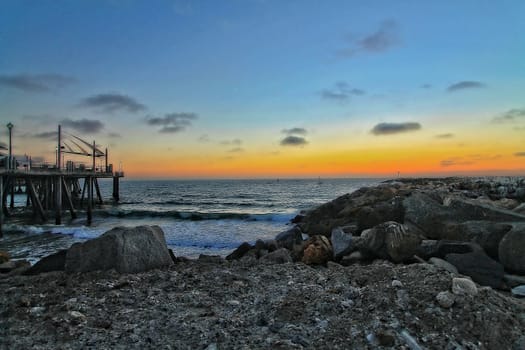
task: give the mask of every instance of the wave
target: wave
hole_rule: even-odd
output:
[[[184,211],[171,210],[165,211],[160,211],[140,209],[132,209],[113,208],[105,210],[97,211],[97,215],[106,217],[127,218],[144,218],[148,217],[155,218],[169,218],[179,220],[201,221],[202,220],[231,220],[254,221],[289,222],[296,214],[294,213],[251,213],[229,212],[222,212],[218,213],[214,212]]]

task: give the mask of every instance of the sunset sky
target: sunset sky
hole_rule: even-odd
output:
[[[6,123],[13,122],[13,154],[54,163],[57,127],[109,150],[111,164],[121,164],[128,178],[194,178],[377,177],[439,175],[523,175],[525,171],[525,1],[426,1],[218,0],[201,1],[171,0],[77,0],[0,0],[0,142],[8,144]]]

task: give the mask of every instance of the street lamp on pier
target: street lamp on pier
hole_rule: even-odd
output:
[[[7,127],[9,131],[9,147],[8,164],[7,169],[11,169],[12,167],[12,129],[14,125],[10,122],[7,125]]]

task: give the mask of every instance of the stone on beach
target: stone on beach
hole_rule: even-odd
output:
[[[121,273],[134,273],[169,266],[174,264],[168,250],[162,229],[157,226],[140,226],[133,228],[117,227],[105,233],[99,237],[88,241],[84,243],[76,243],[72,245],[67,252],[65,264],[65,271],[69,273],[78,272],[83,272],[114,269]]]
[[[501,262],[508,270],[522,274],[525,274],[525,225],[521,224],[517,225],[504,236],[499,245],[499,258]]]
[[[382,258],[389,259],[395,262],[401,262],[412,258],[417,251],[421,240],[417,235],[411,232],[403,225],[397,222],[389,221],[376,226],[374,228],[363,231],[361,236],[364,242],[363,245],[368,251],[378,257]]]
[[[452,293],[458,295],[465,295],[474,296],[478,294],[478,290],[474,282],[471,280],[467,278],[453,278],[452,281]]]
[[[302,260],[305,264],[325,264],[332,259],[333,253],[332,246],[328,238],[322,235],[316,235],[309,238],[305,244]]]
[[[10,260],[10,256],[9,253],[2,251],[0,251],[0,264],[7,262]]]
[[[496,288],[501,288],[503,281],[504,270],[503,266],[486,255],[481,251],[474,252],[463,254],[450,254],[445,257],[445,260],[455,266],[461,274],[469,276],[476,282],[481,285]]]

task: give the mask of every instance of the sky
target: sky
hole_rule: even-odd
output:
[[[74,135],[108,152],[109,162],[124,170],[128,178],[257,178],[433,176],[468,175],[524,175],[525,166],[525,1],[439,1],[223,0],[194,1],[182,0],[12,0],[0,1],[0,144],[8,144],[7,122],[13,123],[13,153],[20,158],[30,154],[33,161],[54,164],[58,124],[62,125],[64,147],[76,149]],[[66,155],[64,159],[90,164],[90,158]]]

